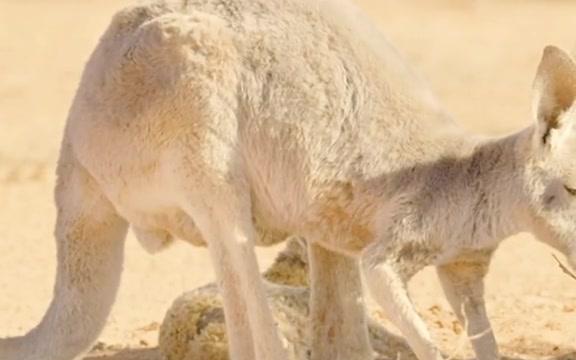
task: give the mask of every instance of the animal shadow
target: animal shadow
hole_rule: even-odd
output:
[[[160,354],[158,348],[147,348],[145,349],[127,349],[116,351],[109,351],[102,353],[90,354],[83,359],[86,360],[160,360]]]
[[[500,360],[576,360],[576,353],[574,348],[563,347],[559,348],[551,344],[538,342],[531,347],[523,346],[519,344],[502,344],[501,349],[503,353],[512,353],[516,355],[502,355]],[[372,341],[372,346],[378,355],[376,360],[418,360],[404,339],[389,331],[385,327],[371,323],[370,329]],[[475,359],[456,354],[448,354],[446,353],[442,355],[445,359],[460,360],[475,360]]]
[[[148,349],[127,349],[114,353],[94,355],[90,355],[84,358],[84,360],[160,360],[159,350],[156,348],[152,348]],[[576,352],[566,353],[566,354],[550,356],[528,356],[528,355],[519,357],[515,356],[512,357],[508,356],[503,356],[500,360],[533,360],[537,359],[544,360],[576,360]],[[380,357],[379,360],[397,359],[399,358],[403,360],[417,360],[416,358],[406,346],[403,351],[399,352],[405,356],[398,356],[390,358],[384,357]],[[471,359],[455,358],[455,360],[473,360]]]
[[[378,354],[376,360],[418,360],[404,340],[404,339],[386,330],[382,327],[377,327],[376,329],[372,328],[373,343],[372,344]],[[159,348],[134,349],[126,349],[114,351],[109,351],[90,354],[83,360],[161,360]],[[517,352],[527,353],[524,355],[502,356],[500,360],[576,360],[576,352],[572,349],[556,349],[554,354],[529,355],[533,350],[519,348],[510,350]],[[475,360],[459,356],[451,356],[444,354],[445,358],[457,360]]]

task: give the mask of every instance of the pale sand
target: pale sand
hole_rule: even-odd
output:
[[[21,334],[38,322],[50,300],[55,267],[53,228],[55,213],[52,199],[54,167],[66,114],[84,63],[113,12],[128,1],[122,0],[77,1],[69,0],[0,0],[0,337]],[[398,1],[359,0],[395,44],[429,81],[453,116],[466,127],[488,134],[505,134],[530,123],[531,84],[542,49],[546,44],[555,44],[571,50],[576,42],[576,3],[568,1],[440,1],[424,0]],[[513,359],[576,359],[576,282],[561,273],[552,258],[550,249],[533,241],[529,235],[520,235],[506,242],[498,252],[487,281],[488,308],[502,351]],[[100,340],[105,351],[96,351],[88,358],[105,360],[155,359],[156,329],[171,301],[183,292],[213,279],[206,250],[179,244],[156,256],[147,255],[132,237],[128,240],[126,266],[121,290],[107,327]],[[428,268],[411,282],[412,296],[447,352],[458,347],[459,332],[432,270]],[[274,250],[260,251],[263,266],[271,260]],[[128,347],[134,350],[113,350]]]

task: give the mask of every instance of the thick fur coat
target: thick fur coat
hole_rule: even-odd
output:
[[[104,325],[119,284],[123,255],[123,241],[129,224],[149,251],[159,250],[177,238],[196,244],[208,244],[224,304],[231,357],[236,360],[278,360],[287,358],[269,309],[253,246],[275,243],[290,234],[303,236],[310,243],[312,360],[372,358],[362,300],[361,271],[370,290],[421,360],[438,360],[442,357],[410,300],[404,285],[413,274],[426,265],[436,265],[448,297],[468,331],[479,360],[497,359],[498,351],[484,307],[482,279],[488,268],[490,256],[502,238],[526,230],[566,253],[573,265],[576,204],[575,120],[576,66],[570,57],[557,48],[547,47],[537,76],[535,102],[535,124],[514,135],[499,139],[481,139],[460,129],[443,111],[426,87],[357,8],[344,0],[192,0],[176,4],[161,2],[128,8],[117,14],[89,60],[71,109],[63,140],[56,193],[57,209],[58,271],[53,302],[41,323],[24,337],[0,341],[1,360],[75,360],[92,345]]]

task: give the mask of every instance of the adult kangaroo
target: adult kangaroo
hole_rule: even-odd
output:
[[[459,318],[466,323],[478,360],[498,359],[498,352],[483,303],[483,279],[492,253],[502,239],[524,230],[559,249],[575,264],[576,197],[576,66],[570,57],[553,46],[546,49],[537,75],[535,101],[535,124],[513,135],[493,140],[472,136],[453,123],[423,84],[366,18],[346,0],[190,0],[183,4],[160,2],[125,9],[116,15],[87,64],[69,115],[62,146],[56,191],[58,270],[53,300],[42,322],[25,337],[0,340],[0,360],[73,360],[88,350],[103,328],[118,289],[123,258],[123,243],[129,223],[148,250],[157,251],[176,238],[208,246],[224,301],[232,360],[279,360],[287,358],[267,305],[253,246],[275,243],[294,233],[308,239],[311,268],[313,359],[371,359],[359,278],[362,271],[372,294],[421,360],[438,360],[442,357],[406,292],[406,281],[425,265],[436,265],[445,291]]]

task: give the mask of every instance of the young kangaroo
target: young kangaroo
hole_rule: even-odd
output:
[[[460,319],[465,321],[479,360],[498,359],[498,350],[485,312],[482,282],[492,253],[502,239],[525,230],[564,252],[574,266],[576,259],[572,237],[576,232],[576,107],[576,65],[563,51],[552,47],[546,48],[536,80],[536,124],[512,136],[489,140],[476,138],[459,129],[436,104],[432,95],[367,20],[349,2],[336,0],[190,0],[184,5],[158,3],[129,8],[116,15],[89,61],[71,109],[63,141],[56,188],[58,268],[53,301],[41,323],[24,337],[0,340],[0,360],[72,360],[87,351],[103,327],[117,292],[123,260],[123,242],[129,223],[149,250],[158,250],[176,238],[209,247],[224,302],[232,358],[236,360],[277,360],[286,358],[265,299],[253,246],[277,242],[288,234],[298,234],[308,239],[311,270],[313,359],[371,359],[359,278],[362,270],[370,290],[421,360],[442,359],[425,325],[409,299],[405,282],[425,265],[436,265],[447,295]]]

